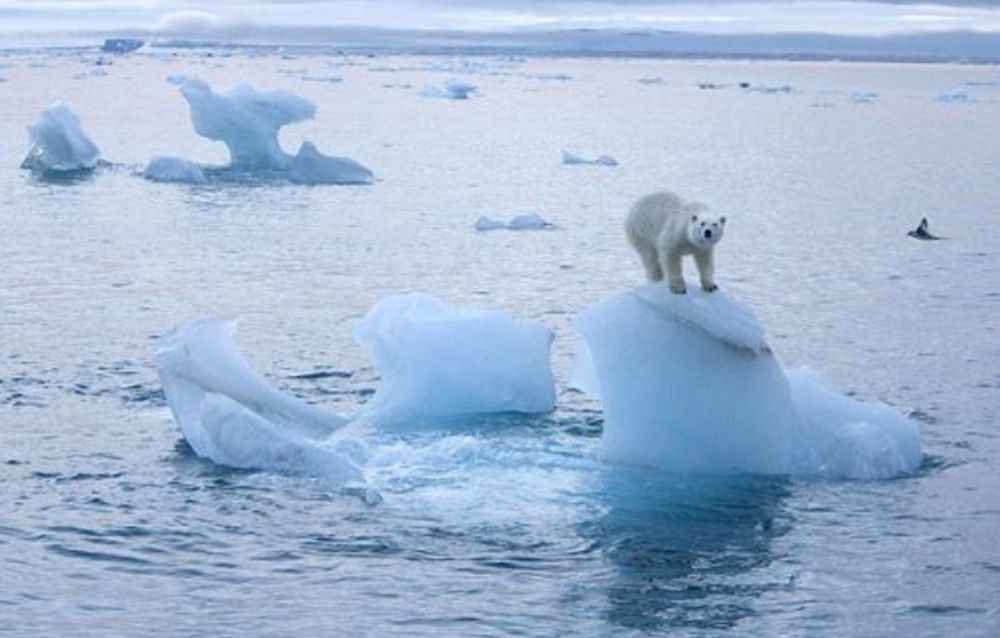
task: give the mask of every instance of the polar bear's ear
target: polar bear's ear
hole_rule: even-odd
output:
[[[698,215],[696,214],[692,214],[691,219],[692,222],[697,222],[698,219]]]
[[[726,222],[726,217],[724,216],[723,215],[720,219],[720,224],[724,225]]]

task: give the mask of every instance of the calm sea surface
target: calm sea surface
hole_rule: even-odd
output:
[[[0,52],[0,634],[20,636],[506,636],[997,636],[1000,631],[1000,72],[992,67],[909,65],[267,55],[153,49],[96,67],[94,52]],[[621,220],[635,197],[661,187],[703,200],[732,220],[717,254],[719,284],[756,311],[783,363],[813,367],[855,397],[883,400],[920,422],[926,459],[916,476],[880,482],[688,477],[608,467],[596,460],[602,423],[599,405],[566,387],[576,338],[569,321],[578,311],[642,280],[641,268],[624,241]],[[420,290],[457,305],[502,309],[552,327],[560,407],[541,418],[501,416],[367,433],[366,483],[384,499],[373,506],[311,478],[223,469],[193,455],[170,416],[151,362],[157,338],[183,319],[213,314],[240,318],[240,346],[252,365],[279,388],[334,411],[356,413],[379,383],[371,355],[352,341],[352,328],[371,305],[389,294]],[[167,75],[196,74],[219,88],[242,82],[300,93],[318,104],[316,119],[281,133],[287,150],[309,138],[323,151],[359,159],[378,175],[371,187],[310,187],[271,183],[192,186],[149,183],[137,175],[151,155],[179,155],[213,165],[227,161],[225,148],[193,134],[186,104]],[[27,147],[25,128],[54,100],[67,101],[112,166],[79,180],[46,183],[17,168]],[[535,211],[559,226],[553,231],[475,233],[471,226],[480,215],[504,218]],[[475,83],[479,95],[463,102],[421,97],[421,90],[454,79]],[[586,156],[613,155],[619,168],[560,165],[560,148]],[[904,236],[924,215],[946,242],[919,242]],[[958,89],[969,99],[943,102],[938,96]]]

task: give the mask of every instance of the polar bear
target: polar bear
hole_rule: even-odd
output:
[[[653,282],[660,281],[667,274],[671,291],[678,294],[686,293],[686,288],[682,268],[682,256],[693,255],[699,270],[702,289],[707,292],[715,291],[713,249],[722,237],[727,217],[711,214],[705,205],[697,202],[689,202],[670,192],[656,192],[640,198],[632,207],[626,221],[626,233],[630,243],[640,255],[648,279]]]

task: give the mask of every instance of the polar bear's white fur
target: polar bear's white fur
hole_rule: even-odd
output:
[[[671,291],[682,295],[686,290],[682,268],[682,256],[693,255],[699,270],[702,289],[709,293],[718,289],[714,279],[714,247],[722,237],[726,218],[712,214],[705,205],[697,202],[688,202],[671,192],[658,192],[644,196],[634,204],[626,220],[626,233],[630,243],[640,255],[648,279],[653,282],[660,281],[667,275]]]

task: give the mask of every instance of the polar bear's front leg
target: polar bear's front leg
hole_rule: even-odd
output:
[[[660,264],[657,252],[655,246],[645,246],[639,251],[648,281],[653,282],[657,282],[663,279],[664,274]]]
[[[705,252],[699,252],[695,253],[695,260],[699,270],[701,285],[702,289],[706,292],[713,292],[719,289],[714,280],[714,259],[712,250]]]
[[[682,255],[671,251],[667,251],[661,257],[661,267],[667,274],[671,291],[677,294],[685,294],[686,288],[682,268]]]

